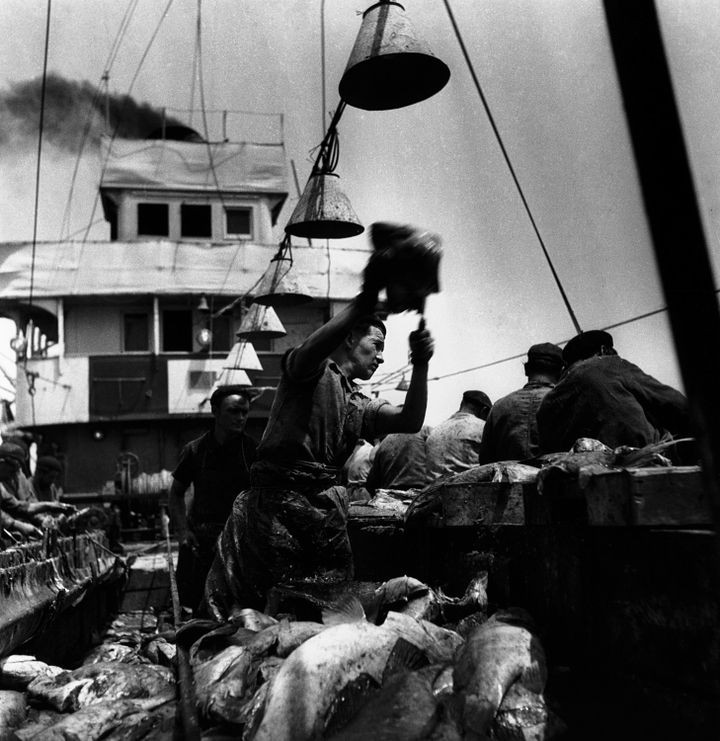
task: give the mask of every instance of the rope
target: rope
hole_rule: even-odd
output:
[[[553,264],[535,221],[521,186],[515,172],[487,102],[453,14],[448,0],[443,0],[458,42],[468,67],[480,99],[486,113],[522,202],[541,247],[552,274],[577,333],[582,331],[562,284]]]

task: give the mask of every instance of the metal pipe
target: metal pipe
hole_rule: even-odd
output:
[[[703,478],[710,501],[716,530],[716,544],[720,552],[720,472],[717,467],[720,443],[720,315],[710,261],[667,61],[664,50],[657,11],[652,0],[604,0],[605,13],[655,255],[668,310],[672,332],[701,455]]]

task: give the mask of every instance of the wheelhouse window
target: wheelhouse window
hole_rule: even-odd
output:
[[[149,315],[146,313],[128,313],[123,316],[123,350],[126,352],[145,352],[149,351],[149,341],[150,337],[149,328]]]
[[[192,310],[164,310],[162,314],[162,348],[164,352],[192,352],[193,348],[192,325]]]
[[[188,237],[210,238],[212,235],[211,210],[211,205],[181,204],[181,237]]]
[[[158,203],[140,203],[137,205],[138,227],[138,236],[169,236],[169,213],[168,204]]]
[[[226,237],[244,238],[252,238],[253,234],[252,213],[252,209],[248,207],[229,207],[225,209],[225,233]]]

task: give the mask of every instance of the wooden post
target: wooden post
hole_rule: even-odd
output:
[[[701,453],[703,474],[713,513],[718,550],[720,556],[720,476],[718,465],[720,450],[720,317],[710,262],[664,48],[656,9],[652,0],[604,0],[605,13],[656,259],[668,308],[671,327]]]

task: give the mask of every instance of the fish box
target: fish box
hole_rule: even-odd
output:
[[[526,502],[526,520],[528,524],[545,525],[565,523],[583,524],[604,527],[707,527],[713,524],[711,507],[703,486],[701,471],[697,466],[642,468],[603,471],[579,477],[557,476],[545,480],[541,494]]]
[[[447,527],[487,525],[521,525],[525,524],[524,489],[525,485],[518,483],[496,482],[472,482],[474,483],[446,484],[441,492],[442,524]]]
[[[684,467],[629,469],[590,476],[585,494],[587,504],[588,524],[602,526],[708,526],[712,524],[712,515],[709,501],[705,492],[699,466]]]

